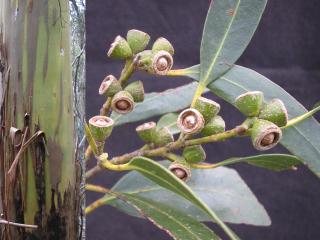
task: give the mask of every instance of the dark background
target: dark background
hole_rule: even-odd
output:
[[[97,93],[101,81],[106,74],[113,74],[118,76],[122,66],[122,62],[106,59],[106,51],[116,35],[126,35],[127,30],[134,28],[148,32],[154,41],[158,36],[164,36],[175,45],[175,68],[187,67],[199,63],[199,49],[203,25],[209,4],[209,0],[126,0],[89,0],[87,4],[86,24],[87,38],[87,117],[96,115],[104,101]],[[319,48],[320,38],[320,2],[316,0],[269,0],[268,4],[260,25],[252,41],[238,63],[256,70],[265,75],[285,89],[309,109],[320,99],[320,52]],[[295,171],[276,173],[242,164],[235,167],[267,210],[272,220],[272,227],[255,227],[244,225],[230,225],[242,239],[273,240],[277,239],[286,240],[292,239],[315,240],[320,239],[320,181],[304,166]],[[130,217],[110,207],[106,206],[87,216],[87,238],[91,240],[107,240],[170,239],[167,235],[147,221]],[[206,146],[208,157],[215,162],[229,157],[250,155],[256,153],[248,140],[231,140],[224,143]],[[112,157],[135,149],[141,145],[135,134],[134,129],[138,122],[115,130],[107,148]],[[135,74],[137,78],[144,80],[146,91],[158,91],[188,83],[189,79],[179,78],[159,78],[143,74]],[[226,119],[227,126],[232,127],[244,119],[233,107],[219,99],[212,97],[221,103],[222,107],[221,115]],[[111,187],[122,174],[112,172],[103,172],[89,182]],[[98,194],[87,193],[87,204],[98,198]],[[220,233],[212,223],[208,225]],[[280,146],[277,151],[284,151]]]

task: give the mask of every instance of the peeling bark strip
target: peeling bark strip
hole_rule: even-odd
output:
[[[79,193],[80,178],[79,163],[75,161],[75,138],[73,108],[72,84],[70,51],[69,4],[68,0],[0,0],[0,122],[0,210],[3,214],[2,218],[8,221],[24,224],[38,225],[38,229],[28,228],[19,228],[6,224],[0,225],[0,239],[9,240],[13,239],[52,240],[57,239],[66,240],[78,239],[78,227],[80,206]],[[13,146],[9,132],[11,126],[21,130],[26,135],[26,139],[38,131],[43,131],[45,136],[41,136],[35,139],[23,153],[17,166],[14,181],[9,181],[8,171],[21,146]],[[29,119],[25,119],[25,113],[29,114]]]

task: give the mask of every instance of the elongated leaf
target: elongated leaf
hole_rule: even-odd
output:
[[[200,198],[225,221],[238,224],[242,223],[254,225],[266,226],[270,224],[270,220],[263,206],[258,201],[246,184],[235,170],[225,167],[221,167],[214,169],[193,169],[191,178],[187,184],[198,197]],[[140,196],[165,205],[183,212],[195,218],[199,221],[210,221],[211,219],[194,205],[175,194],[163,188],[151,181],[143,177],[138,172],[130,172],[120,179],[116,185],[112,189],[112,190],[137,196]],[[127,213],[134,216],[140,216],[136,211],[109,195],[106,195],[106,203],[121,209]],[[166,161],[165,166],[170,165]]]
[[[87,123],[85,121],[84,126],[84,127],[86,138],[88,142],[90,147],[94,153],[97,153],[98,149],[97,151],[97,147],[94,139],[91,132],[89,127]]]
[[[173,89],[158,93],[154,93],[146,94],[146,98],[143,103],[138,103],[135,107],[133,112],[125,115],[120,115],[113,112],[111,117],[115,120],[117,126],[126,123],[133,122],[164,114],[166,113],[175,112],[188,106],[192,99],[194,92],[197,87],[197,83],[192,83],[187,85]]]
[[[259,167],[264,168],[275,171],[282,171],[290,169],[294,169],[294,167],[301,164],[301,160],[295,156],[286,154],[261,154],[263,155],[258,155],[254,156],[237,158],[231,158],[227,160],[220,162],[216,165],[220,166],[224,166],[237,163],[245,162],[252,165]]]
[[[136,157],[131,160],[128,164],[132,169],[137,171],[152,181],[165,188],[177,194],[186,199],[202,210],[210,216],[212,220],[218,224],[226,233],[231,239],[239,239],[227,225],[225,225],[211,208],[199,198],[194,193],[184,182],[179,179],[174,175],[166,168],[158,163],[150,159],[143,157]]]
[[[219,76],[228,70],[232,65],[241,55],[249,43],[258,25],[266,5],[267,0],[215,0],[211,2],[205,23],[200,52],[200,62],[201,66],[200,71],[200,82],[203,82],[205,86]]]
[[[209,90],[230,103],[233,104],[236,97],[248,91],[263,91],[266,101],[276,98],[282,99],[288,111],[289,119],[305,114],[307,111],[299,102],[282,88],[264,76],[251,69],[239,66],[234,66],[225,74],[209,85],[208,86]],[[283,137],[280,143],[292,153],[302,159],[315,174],[320,178],[320,126],[316,119],[312,117],[304,121],[283,130]],[[178,74],[189,76],[197,80],[200,79],[200,74],[197,78],[196,69],[200,67],[198,65],[187,69],[186,70],[184,75],[181,69]]]
[[[142,215],[147,218],[158,227],[163,230],[170,235],[173,239],[182,240],[219,240],[220,238],[211,230],[205,225],[201,223],[181,212],[175,209],[169,207],[165,205],[157,203],[141,197],[134,195],[122,193],[126,200],[126,201],[135,206]]]
[[[157,128],[159,129],[165,127],[167,127],[172,134],[176,134],[180,132],[180,130],[178,126],[177,125],[177,119],[179,114],[175,113],[169,113],[167,114],[162,116],[159,120],[157,124]]]

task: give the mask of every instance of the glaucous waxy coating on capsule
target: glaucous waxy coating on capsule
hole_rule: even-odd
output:
[[[160,51],[164,51],[168,52],[172,57],[174,54],[174,49],[172,45],[166,38],[162,37],[159,37],[154,43],[152,47],[152,52],[156,53]]]
[[[122,88],[120,83],[113,75],[109,75],[105,77],[101,84],[99,88],[99,95],[103,95],[107,97],[111,97],[115,95],[117,93],[122,90]]]
[[[146,143],[152,143],[154,142],[156,137],[157,137],[156,130],[156,123],[154,122],[148,122],[138,126],[136,129],[136,131],[139,137]]]
[[[288,114],[285,106],[281,99],[273,99],[272,100],[264,105],[259,115],[259,118],[272,122],[278,126],[281,127],[286,126],[288,121]]]
[[[239,110],[241,112],[246,116],[250,117],[257,116],[258,116],[262,107],[263,103],[263,93],[259,91],[251,91],[253,92],[248,92],[241,95],[236,98],[235,103],[236,106]]]
[[[107,54],[109,58],[110,57],[116,59],[126,59],[132,57],[133,55],[132,51],[128,43],[123,37],[119,36],[117,36],[111,45],[109,49]]]
[[[191,176],[191,170],[190,165],[185,162],[179,161],[178,161],[171,163],[169,166],[169,170],[177,177],[183,181],[185,181],[185,182],[189,180]]]
[[[145,50],[137,54],[137,58],[138,60],[136,66],[140,70],[151,71],[149,70],[152,65],[152,59],[154,55],[151,50]]]
[[[148,44],[150,40],[150,35],[142,31],[134,29],[132,29],[127,32],[127,41],[133,53],[134,54],[138,53],[144,50]]]
[[[165,146],[165,145],[174,141],[174,139],[173,135],[167,127],[164,127],[156,131],[153,143],[158,147]]]
[[[272,148],[278,144],[282,137],[282,132],[280,128],[278,126],[271,122],[266,120],[261,119],[257,119],[253,124],[251,131],[251,138],[253,145],[256,149],[260,151],[264,151]]]
[[[114,111],[120,114],[126,114],[132,111],[134,107],[134,100],[130,93],[124,90],[119,92],[113,97],[112,101],[111,106]]]
[[[198,163],[203,161],[206,159],[206,155],[205,151],[201,145],[192,145],[194,146],[189,146],[184,148],[182,156],[183,156],[188,163]]]
[[[152,65],[150,70],[149,71],[155,74],[162,75],[166,75],[173,65],[173,60],[172,56],[169,52],[165,51],[162,50],[154,54],[153,58],[152,59]]]
[[[143,83],[142,81],[135,81],[131,83],[124,89],[130,93],[136,103],[145,101],[144,100],[144,95],[145,95]]]
[[[198,110],[202,115],[203,116],[206,123],[207,123],[215,116],[219,113],[220,109],[220,104],[214,101],[203,97],[199,97],[196,101],[194,108]]]
[[[177,121],[177,125],[183,134],[194,134],[198,133],[203,129],[204,125],[204,119],[201,113],[197,110],[193,108],[188,108],[179,114]]]
[[[114,121],[110,118],[105,116],[101,116],[97,115],[99,116],[95,116],[89,119],[89,127],[92,135],[95,141],[100,142],[104,142],[111,134],[113,129],[114,123]]]
[[[225,122],[221,116],[217,115],[218,116],[213,117],[204,127],[201,132],[202,135],[204,136],[208,136],[224,132],[225,130]]]

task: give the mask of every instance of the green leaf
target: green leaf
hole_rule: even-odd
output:
[[[89,127],[87,123],[85,121],[84,126],[84,128],[87,141],[88,141],[89,145],[93,152],[94,153],[96,154],[98,152],[96,144],[91,132]]]
[[[179,114],[175,113],[169,113],[164,115],[159,119],[159,120],[157,124],[157,128],[160,129],[164,127],[167,127],[172,134],[176,134],[180,132],[180,130],[178,126],[177,125],[177,119]]]
[[[212,209],[216,212],[223,221],[240,224],[241,223],[263,226],[270,225],[270,219],[263,206],[258,201],[246,184],[235,170],[225,167],[220,167],[215,169],[193,169],[191,179],[186,183],[199,198],[200,198]],[[199,221],[211,221],[209,217],[188,201],[177,195],[159,186],[153,182],[143,177],[138,172],[130,172],[120,179],[116,185],[111,190],[136,196],[140,196],[165,205],[178,210],[194,217]],[[110,195],[106,195],[106,203],[114,206],[133,216],[139,216],[138,212],[119,201]],[[166,160],[165,166],[170,165]]]
[[[264,76],[251,69],[235,65],[229,71],[208,86],[211,91],[233,105],[236,97],[248,91],[263,91],[265,99],[267,101],[277,97],[283,101],[288,111],[289,120],[308,112],[299,102],[282,88]],[[293,154],[302,159],[313,172],[320,178],[320,125],[315,118],[311,117],[304,121],[283,130],[283,137],[280,143]],[[184,75],[184,71],[179,69],[178,74],[192,77],[196,80],[200,79],[200,76],[197,77],[196,71],[197,67],[199,73],[199,64],[190,68],[187,68]]]
[[[143,157],[136,157],[131,160],[127,165],[131,170],[135,170],[152,181],[165,188],[181,196],[189,201],[209,215],[213,221],[220,226],[231,239],[239,239],[235,234],[228,226],[224,224],[216,214],[210,207],[194,194],[194,193],[184,182],[179,179],[166,168],[158,163],[150,159]]]
[[[134,195],[122,193],[126,201],[134,206],[134,208],[138,210],[141,215],[149,220],[158,227],[163,230],[170,235],[173,239],[182,240],[219,240],[220,238],[210,229],[205,225],[197,221],[193,218],[175,209],[169,207],[138,196],[139,195]],[[129,206],[128,204],[125,205]]]
[[[261,154],[263,155],[258,155],[254,156],[237,158],[231,158],[227,160],[215,164],[217,168],[217,166],[224,166],[237,163],[245,162],[252,165],[259,167],[264,168],[275,171],[282,171],[292,169],[296,166],[302,164],[301,160],[295,156],[286,154]]]
[[[117,126],[125,123],[134,122],[146,119],[167,113],[174,112],[187,107],[190,103],[192,99],[195,90],[196,90],[198,83],[192,83],[184,86],[173,89],[170,89],[163,92],[146,94],[145,100],[141,103],[136,104],[134,111],[128,114],[123,115],[112,113],[111,117],[115,120]]]
[[[204,27],[200,52],[200,82],[205,86],[229,69],[236,60],[240,57],[250,41],[259,23],[267,2],[267,0],[217,0],[212,1],[208,12]]]

